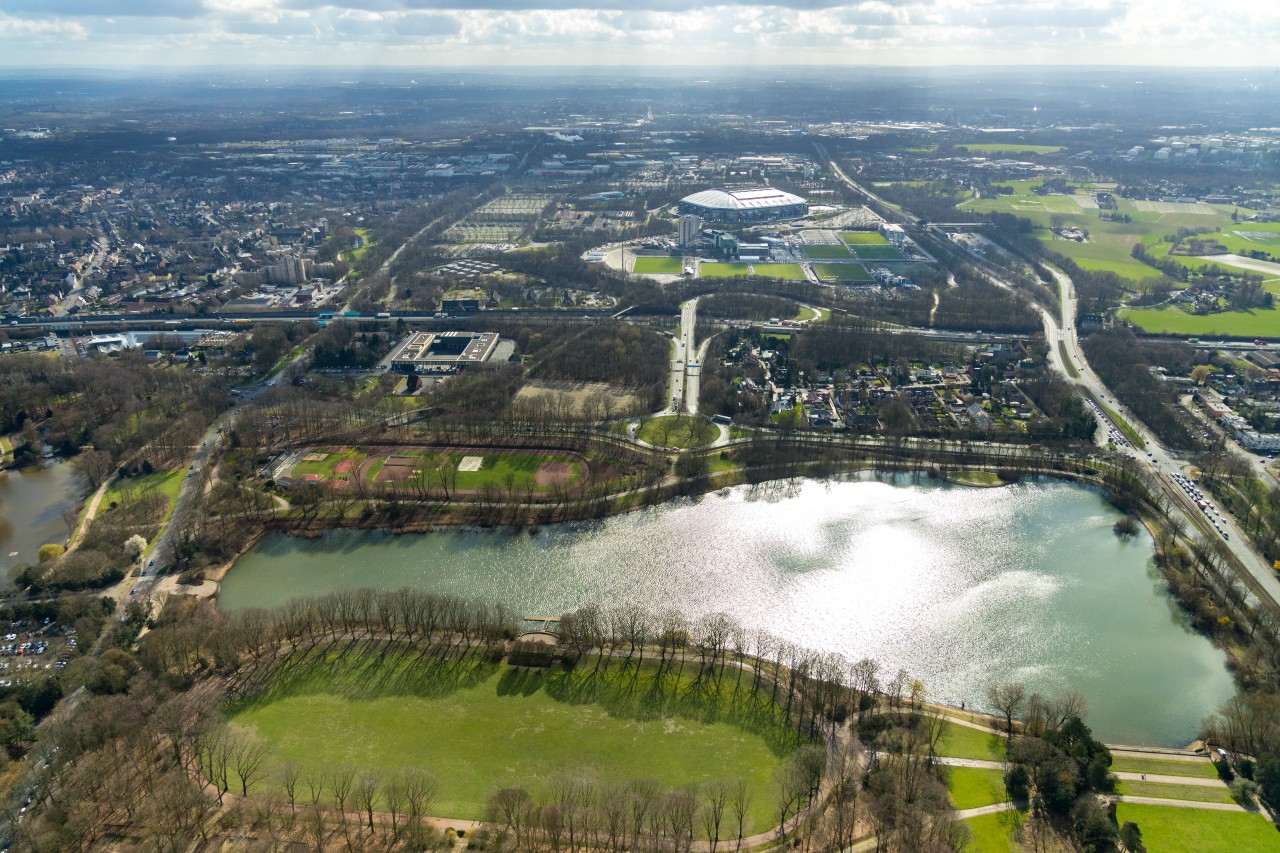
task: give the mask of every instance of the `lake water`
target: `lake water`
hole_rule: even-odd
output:
[[[78,478],[71,466],[61,462],[54,462],[38,467],[32,467],[19,471],[0,472],[0,586],[9,586],[8,569],[14,565],[37,563],[39,546],[49,543],[65,544],[69,534],[61,515],[64,509],[75,506],[79,493]]]
[[[634,603],[654,612],[671,607],[692,616],[720,611],[812,648],[877,659],[889,676],[900,667],[924,681],[933,700],[980,707],[989,682],[1017,680],[1046,695],[1076,689],[1089,700],[1088,721],[1099,736],[1111,742],[1183,746],[1196,736],[1201,719],[1234,691],[1222,652],[1188,628],[1151,563],[1153,546],[1146,534],[1125,542],[1111,532],[1119,514],[1094,490],[1058,481],[1031,482],[998,489],[973,489],[899,477],[752,490],[745,487],[596,522],[545,527],[538,534],[469,530],[402,536],[366,531],[334,531],[316,540],[269,535],[239,561],[223,583],[219,604],[228,609],[279,604],[296,595],[321,593],[341,587],[413,588],[504,603],[519,615],[554,615],[593,601],[604,606]]]

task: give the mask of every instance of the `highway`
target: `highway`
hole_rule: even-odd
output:
[[[700,371],[696,361],[695,332],[698,298],[682,303],[679,327],[673,338],[673,349],[671,359],[671,398],[668,407],[657,414],[697,413]],[[695,366],[689,367],[692,359]]]

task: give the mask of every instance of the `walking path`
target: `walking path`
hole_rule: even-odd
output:
[[[101,484],[90,499],[86,507],[84,516],[64,551],[71,552],[79,545],[95,517],[100,503],[110,486],[116,479],[118,475],[114,473]]]

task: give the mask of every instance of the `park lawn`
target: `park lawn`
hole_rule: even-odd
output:
[[[1133,323],[1145,331],[1153,333],[1208,337],[1227,336],[1245,338],[1261,338],[1280,337],[1280,312],[1276,309],[1250,309],[1203,315],[1188,314],[1177,306],[1162,306],[1154,308],[1136,308],[1122,309],[1119,313],[1120,318]]]
[[[1185,761],[1150,758],[1141,758],[1126,756],[1115,756],[1110,769],[1114,772],[1132,772],[1159,775],[1181,776],[1195,778],[1218,779],[1218,774],[1213,764],[1208,761]]]
[[[793,281],[802,281],[807,278],[799,264],[757,264],[752,265],[756,277]]]
[[[714,262],[710,263],[700,263],[699,268],[699,277],[716,278],[745,277],[749,275],[750,264],[744,263],[735,263]]]
[[[891,245],[858,245],[853,249],[859,260],[900,260],[904,257],[900,251]]]
[[[946,771],[949,791],[953,807],[958,810],[974,808],[1000,803],[1006,800],[1005,788],[1002,770],[961,767],[948,767]]]
[[[818,244],[810,244],[803,247],[806,258],[813,260],[842,259],[853,258],[849,248],[844,245]]]
[[[424,768],[440,781],[439,795],[430,813],[456,819],[483,819],[487,798],[501,786],[527,786],[537,797],[560,774],[586,775],[604,782],[651,778],[670,788],[692,783],[745,780],[753,794],[746,834],[767,830],[772,824],[774,771],[798,744],[789,727],[781,731],[779,716],[763,722],[731,717],[732,696],[695,700],[687,707],[670,697],[651,707],[652,668],[642,668],[635,684],[615,669],[592,680],[586,663],[577,671],[523,669],[481,662],[473,656],[462,662],[426,658],[407,646],[385,652],[381,647],[313,656],[268,693],[229,709],[231,725],[263,738],[273,748],[268,760],[273,770],[290,761],[306,772],[348,766],[387,772],[408,768]]]
[[[962,758],[1003,762],[1006,758],[1005,749],[1005,740],[1002,734],[995,732],[983,732],[968,726],[947,722],[938,749],[938,754],[945,757]]]
[[[123,505],[152,490],[164,497],[169,507],[173,505],[181,489],[182,481],[185,476],[185,469],[156,471],[152,473],[130,478],[117,478],[106,491],[101,502],[101,507],[110,507],[112,503]]]
[[[878,232],[866,232],[859,231],[855,232],[841,232],[839,235],[841,240],[848,245],[883,245],[888,244],[888,239]]]
[[[816,274],[824,280],[859,281],[868,281],[872,278],[866,271],[865,266],[859,263],[817,263],[812,266]]]
[[[1209,810],[1135,804],[1122,802],[1117,804],[1116,820],[1122,825],[1126,820],[1136,823],[1140,828],[1144,845],[1152,853],[1280,853],[1280,832],[1264,817],[1258,813],[1213,811]]]
[[[1150,797],[1198,802],[1227,803],[1235,802],[1226,786],[1205,786],[1125,780],[1118,783],[1117,793],[1124,795]]]
[[[1059,153],[1066,150],[1064,146],[1019,143],[1013,142],[1004,142],[1000,143],[957,143],[954,147],[967,149],[970,153],[981,154],[1050,154]]]
[[[964,821],[972,833],[971,841],[964,849],[969,853],[1021,853],[1025,849],[1022,844],[1013,838],[1014,813],[1006,811],[970,818]]]
[[[652,445],[669,447],[688,448],[706,445],[715,440],[719,434],[717,426],[700,417],[684,415],[668,415],[649,419],[642,423],[637,434],[640,439]],[[670,428],[669,434],[663,435],[666,428]]]
[[[674,257],[636,257],[634,265],[634,272],[639,273],[666,274],[679,274],[683,272],[683,259]]]

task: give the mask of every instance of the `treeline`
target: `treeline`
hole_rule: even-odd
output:
[[[816,371],[828,371],[879,362],[889,363],[901,359],[935,361],[963,357],[963,347],[931,340],[915,334],[894,334],[878,328],[875,324],[857,317],[833,315],[827,322],[811,326],[795,337],[791,349],[793,367],[811,376]]]
[[[1194,426],[1178,405],[1174,388],[1159,380],[1151,371],[1152,366],[1165,367],[1176,373],[1186,373],[1195,359],[1195,351],[1185,344],[1160,343],[1138,339],[1129,329],[1114,329],[1092,333],[1082,341],[1090,364],[1115,395],[1150,428],[1163,443],[1181,450],[1196,450],[1201,447]]]
[[[1085,404],[1076,388],[1054,372],[1044,369],[1036,376],[1021,383],[1020,388],[1048,418],[1047,435],[1042,432],[1043,437],[1092,442],[1099,425],[1093,413]],[[1046,429],[1033,423],[1029,428]]]
[[[602,382],[627,387],[647,389],[666,381],[670,357],[670,344],[663,336],[648,328],[619,322],[601,322],[583,329],[576,328],[563,332],[548,329],[536,337],[532,334],[527,341],[532,349],[526,351],[536,363],[530,373],[533,378],[577,382]]]
[[[984,277],[975,273],[966,276],[964,281],[957,275],[960,286],[940,290],[932,325],[938,328],[1032,334],[1042,329],[1040,317],[1025,301],[1010,291],[993,284]]]
[[[698,313],[711,318],[727,320],[762,320],[774,317],[781,319],[789,319],[797,316],[800,312],[800,305],[795,300],[777,296],[761,294],[729,292],[719,292],[703,297],[698,304]]]
[[[358,331],[353,323],[335,323],[322,330],[315,340],[311,358],[312,366],[317,369],[369,368],[390,351],[394,340],[388,333],[381,331]]]

